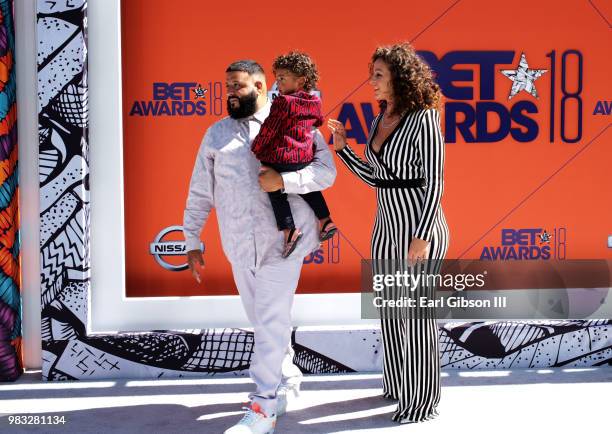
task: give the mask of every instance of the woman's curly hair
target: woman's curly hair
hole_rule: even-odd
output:
[[[390,68],[394,99],[393,114],[401,114],[407,111],[432,108],[440,109],[441,94],[439,85],[435,82],[431,69],[416,53],[413,47],[408,42],[387,46],[378,47],[373,54],[369,68],[372,75],[374,61],[380,58]],[[380,108],[384,111],[386,107],[386,101],[380,101]]]
[[[315,64],[310,57],[305,53],[296,51],[292,51],[287,54],[279,56],[273,61],[273,71],[275,74],[278,69],[285,69],[291,72],[297,76],[305,78],[304,90],[309,92],[315,88],[319,79],[319,75]]]

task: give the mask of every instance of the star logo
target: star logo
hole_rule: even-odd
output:
[[[545,229],[544,232],[538,235],[541,243],[550,243],[552,236],[553,235],[549,234]]]
[[[545,73],[547,69],[529,69],[529,67],[524,53],[521,53],[521,58],[517,70],[501,70],[500,72],[514,82],[513,83],[508,99],[509,100],[521,91],[525,90],[537,99],[538,97],[534,81]]]
[[[204,97],[207,91],[207,89],[203,89],[201,86],[201,84],[198,84],[198,86],[196,89],[192,89],[195,95],[195,99],[202,98]]]

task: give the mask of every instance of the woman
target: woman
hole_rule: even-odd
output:
[[[376,189],[377,209],[371,243],[371,255],[373,259],[402,259],[411,261],[441,259],[445,256],[448,245],[448,229],[440,203],[443,190],[444,143],[440,127],[439,105],[441,94],[429,68],[416,54],[408,43],[376,48],[370,67],[370,82],[381,111],[372,124],[365,152],[366,161],[362,160],[346,143],[346,133],[342,123],[330,118],[328,125],[332,132],[337,155],[353,173],[366,183]],[[383,376],[383,393],[385,397],[399,401],[393,420],[404,423],[428,420],[438,415],[437,406],[440,399],[440,366],[437,322],[434,317],[391,319],[380,316],[384,351]]]

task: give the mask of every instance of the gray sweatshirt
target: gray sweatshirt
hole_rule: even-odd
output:
[[[269,101],[265,106],[252,116],[238,120],[227,117],[216,122],[207,129],[198,151],[190,183],[183,220],[183,228],[187,251],[200,248],[200,235],[213,207],[216,211],[224,254],[233,266],[249,268],[286,260],[281,257],[284,241],[284,233],[278,230],[268,195],[259,187],[258,178],[260,164],[251,151],[251,144],[269,113],[271,105]],[[336,171],[332,155],[321,133],[317,130],[314,135],[316,147],[314,161],[307,167],[295,172],[282,173],[285,190],[289,195],[289,201],[296,226],[305,233],[290,257],[295,258],[305,257],[319,246],[319,234],[317,220],[309,206],[297,195],[330,187],[335,179]]]

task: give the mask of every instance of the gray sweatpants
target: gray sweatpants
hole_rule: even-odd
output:
[[[252,402],[257,402],[267,415],[276,414],[276,398],[277,390],[281,382],[295,383],[302,373],[292,362],[293,352],[290,347],[291,327],[291,309],[301,270],[303,259],[286,259],[276,264],[264,265],[257,269],[249,268],[232,267],[235,282],[248,318],[253,327],[255,345],[250,367],[250,376],[256,385],[256,391],[248,396]]]

